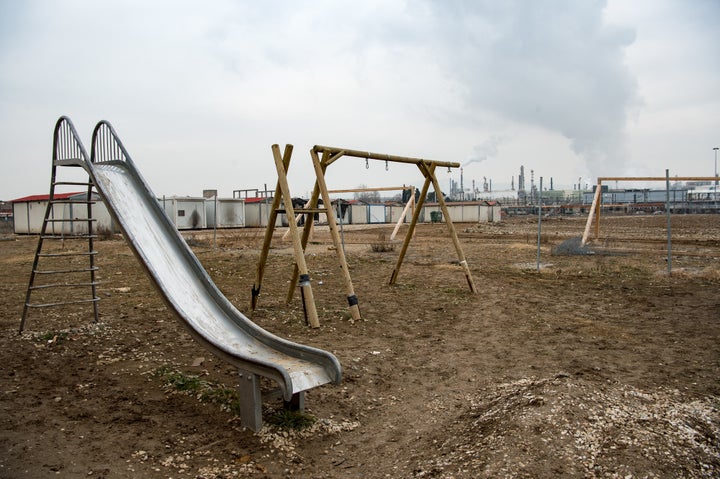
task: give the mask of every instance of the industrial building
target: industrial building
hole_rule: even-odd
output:
[[[41,231],[50,195],[32,195],[12,200],[14,232],[18,234],[39,234]],[[119,228],[115,223],[104,204],[100,199],[99,195],[94,194],[92,199],[97,202],[92,205],[92,216],[96,221],[94,227],[95,231],[102,231],[119,232]],[[61,203],[53,205],[50,217],[57,220],[82,220],[88,218],[86,204]],[[51,234],[64,235],[87,234],[88,223],[83,221],[57,221],[47,224]],[[55,194],[56,200],[69,200],[86,201],[88,193],[82,192]]]

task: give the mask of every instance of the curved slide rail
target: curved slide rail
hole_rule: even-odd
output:
[[[284,340],[260,328],[233,306],[216,286],[161,207],[155,196],[139,173],[111,125],[103,120],[95,128],[92,139],[91,161],[86,166],[108,209],[121,228],[129,244],[168,306],[188,329],[195,339],[208,350],[239,368],[242,376],[254,384],[254,391],[243,393],[241,380],[241,396],[250,399],[254,419],[243,416],[243,420],[251,429],[259,429],[261,423],[259,393],[255,375],[267,377],[278,384],[286,401],[297,400],[302,404],[301,392],[323,384],[340,382],[342,373],[339,361],[329,352]]]

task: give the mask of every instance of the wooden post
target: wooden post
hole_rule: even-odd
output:
[[[601,216],[602,208],[601,209],[602,201],[602,185],[601,180],[598,180],[598,185],[597,189],[601,191],[596,193],[592,201],[595,203],[595,239],[597,240],[599,239],[600,227]],[[597,201],[594,199],[597,198]]]
[[[266,228],[260,259],[258,263],[256,274],[256,279],[252,289],[252,294],[251,305],[252,311],[256,309],[259,295],[264,274],[264,270],[277,218],[277,213],[282,197],[280,193],[280,181],[278,180],[276,187],[271,210],[268,215],[268,224]],[[281,166],[284,175],[286,176],[292,154],[293,146],[288,144],[285,148]],[[273,148],[278,146],[274,144]],[[280,172],[278,173],[280,179]]]
[[[314,215],[310,215],[305,217],[305,223],[303,228],[303,232],[301,240],[301,245],[304,251],[311,236],[314,223]],[[286,300],[288,304],[291,302],[294,295],[294,285],[297,280],[299,275],[297,263],[293,269],[291,281]],[[319,193],[319,188],[316,180],[311,196],[305,208],[312,209],[317,208]]]
[[[410,198],[402,212],[400,217],[390,237],[390,240],[393,240],[397,234],[401,226],[404,221],[406,215],[411,206],[415,204],[415,194],[414,196],[415,189],[414,185],[411,189],[411,194]]]
[[[595,216],[596,222],[596,230],[595,234],[596,240],[599,235],[599,210],[597,206],[600,200],[601,191],[602,187],[602,183],[600,179],[598,179],[596,190],[591,206],[585,229],[582,238],[581,242],[581,246],[584,246],[587,242],[591,225]]]
[[[300,276],[299,284],[302,298],[306,322],[315,329],[320,326],[309,276],[305,260],[304,252],[295,220],[295,216],[285,169],[278,145],[272,145],[272,150],[275,163],[278,174],[278,179],[289,225],[292,232],[292,238],[296,262]]]
[[[422,162],[417,165],[425,177],[425,181],[419,197],[419,199],[414,211],[411,223],[407,232],[399,255],[394,269],[391,275],[389,283],[391,285],[395,284],[410,241],[413,237],[416,225],[431,182],[427,168]]]
[[[468,264],[461,246],[453,223],[451,219],[446,205],[437,179],[434,172],[435,166],[428,168],[435,192],[441,209],[446,219],[446,223],[450,232],[451,237],[458,256],[459,264],[463,268],[470,291],[477,294],[477,291]]]
[[[331,207],[331,200],[324,179],[324,170],[316,151],[312,150],[310,152],[317,179],[316,184],[322,196],[324,205],[326,209],[329,228],[334,242],[336,254],[340,263],[344,278],[348,302],[353,320],[360,320],[361,318],[357,297],[354,291],[350,274],[345,255],[342,246],[334,213]]]

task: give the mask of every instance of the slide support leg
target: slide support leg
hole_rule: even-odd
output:
[[[239,386],[241,418],[242,424],[255,432],[259,431],[262,427],[262,400],[259,382],[259,378],[256,374],[243,370],[239,370],[240,382]]]
[[[292,411],[297,411],[302,412],[305,408],[305,391],[301,391],[301,392],[293,394],[290,401],[283,401],[284,409]]]

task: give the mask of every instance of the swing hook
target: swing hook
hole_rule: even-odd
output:
[[[369,169],[369,160],[370,159],[366,158],[366,165],[365,163],[366,169]]]
[[[447,171],[449,173],[451,173],[451,169],[449,165]]]
[[[385,162],[385,171],[389,171],[389,164],[387,159]]]

